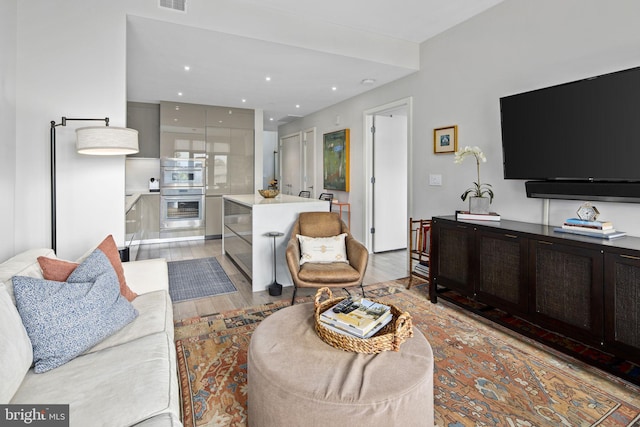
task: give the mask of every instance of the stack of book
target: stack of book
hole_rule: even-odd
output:
[[[471,220],[494,221],[500,221],[501,218],[500,215],[495,212],[491,212],[486,214],[472,213],[468,211],[456,211],[456,220]]]
[[[363,298],[358,300],[349,301],[345,304],[340,305],[341,309],[334,310],[335,306],[320,314],[320,320],[324,326],[336,332],[353,336],[359,338],[367,338],[371,337],[391,321],[393,317],[390,306]]]
[[[610,221],[595,221],[584,220],[577,218],[570,218],[566,220],[561,228],[556,228],[555,231],[583,235],[593,237],[610,239],[625,236],[626,233],[615,229]]]
[[[429,267],[427,262],[420,262],[414,266],[414,272],[422,276],[428,277],[429,275]]]

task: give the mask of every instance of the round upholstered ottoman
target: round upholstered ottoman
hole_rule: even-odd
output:
[[[433,426],[433,355],[430,345],[420,331],[414,328],[414,336],[403,343],[399,352],[388,351],[373,355],[348,352],[331,347],[319,338],[314,329],[314,307],[312,302],[285,308],[266,318],[256,329],[251,339],[248,354],[248,425],[252,427],[280,427],[347,426],[352,427]]]

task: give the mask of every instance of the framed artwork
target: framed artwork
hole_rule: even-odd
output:
[[[450,126],[434,129],[434,153],[438,154],[445,153],[456,153],[458,145],[457,138],[457,125]]]
[[[323,187],[328,190],[349,191],[349,129],[345,129],[329,133],[323,134],[323,176],[324,182]]]

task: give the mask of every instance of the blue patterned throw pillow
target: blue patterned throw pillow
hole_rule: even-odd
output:
[[[89,257],[78,266],[65,282],[59,282],[21,276],[13,277],[14,291],[18,310],[32,343],[36,373],[41,373],[55,368],[71,360],[122,328],[136,318],[139,312],[120,294],[120,285],[116,274],[106,255],[97,248]]]

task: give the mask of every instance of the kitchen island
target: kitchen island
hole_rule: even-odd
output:
[[[293,284],[285,259],[285,250],[294,223],[297,219],[300,212],[321,211],[330,211],[330,205],[328,201],[298,197],[289,195],[280,195],[274,198],[264,198],[258,194],[247,194],[243,195],[223,195],[223,236],[222,249],[224,254],[229,257],[252,282],[252,292],[263,291],[273,282],[273,238],[267,235],[271,232],[283,233],[282,237],[276,237],[276,260],[277,282],[285,286],[292,286]]]

